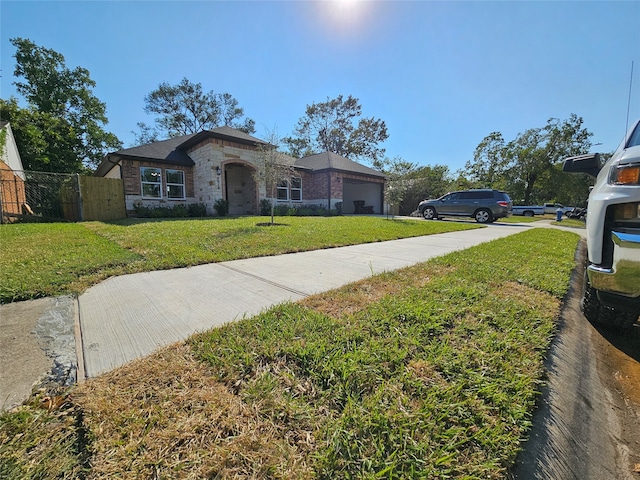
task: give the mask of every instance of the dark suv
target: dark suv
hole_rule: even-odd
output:
[[[437,219],[443,216],[455,216],[472,217],[479,223],[489,223],[501,218],[510,216],[512,211],[512,202],[508,194],[502,191],[487,189],[477,189],[452,192],[433,200],[423,200],[418,206],[418,210],[425,219]]]

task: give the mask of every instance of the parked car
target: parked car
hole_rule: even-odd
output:
[[[599,153],[567,158],[563,166],[563,172],[588,174],[597,178],[589,196],[586,221],[588,262],[585,269],[584,290],[581,304],[585,317],[595,323],[623,328],[632,326],[640,317],[640,121],[638,121],[625,137],[622,143],[607,162],[603,166]]]
[[[573,210],[574,207],[565,207],[564,205],[557,203],[545,203],[544,206],[544,213],[547,214],[551,214],[555,215],[559,209],[565,214],[569,211]]]
[[[499,218],[511,216],[512,202],[508,194],[502,191],[487,189],[477,189],[452,192],[436,199],[422,201],[418,206],[418,211],[425,219],[434,220],[444,216],[455,216],[472,217],[479,223],[490,223]]]
[[[556,215],[559,208],[563,213],[563,215],[567,215],[568,212],[572,211],[575,207],[565,207],[564,205],[557,203],[545,203],[542,205],[514,206],[513,205],[512,212],[513,215],[521,215],[531,217],[535,215],[551,214]]]
[[[541,215],[545,214],[545,207],[542,205],[532,205],[528,206],[512,206],[512,215],[520,215],[529,217],[533,217],[535,215]]]

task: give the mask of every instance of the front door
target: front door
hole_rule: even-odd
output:
[[[256,188],[256,183],[253,177],[252,170],[247,166],[243,164],[229,164],[225,166],[225,178],[226,198],[229,203],[229,215],[244,215],[257,213]]]

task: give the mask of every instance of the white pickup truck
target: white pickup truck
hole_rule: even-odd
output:
[[[566,207],[561,204],[557,203],[546,203],[542,205],[522,206],[512,206],[512,215],[520,215],[524,216],[531,217],[535,215],[552,214],[556,214],[559,207],[562,210],[563,214],[573,210],[573,207]]]
[[[621,328],[632,327],[640,318],[640,120],[631,129],[611,158],[603,166],[599,153],[567,158],[563,166],[563,172],[586,174],[597,178],[589,196],[586,223],[588,261],[585,269],[584,288],[581,306],[585,317],[592,322],[611,327]]]

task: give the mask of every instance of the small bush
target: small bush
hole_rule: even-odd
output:
[[[262,199],[260,202],[260,214],[263,216],[269,216],[271,213],[271,203],[270,201],[266,199]]]
[[[229,203],[227,200],[223,199],[218,199],[214,204],[214,208],[218,214],[219,216],[223,217],[227,215],[228,215],[229,209]]]
[[[168,218],[172,216],[171,213],[171,208],[169,207],[157,207],[151,209],[151,214],[152,218]]]
[[[289,209],[289,207],[285,205],[276,205],[274,208],[274,215],[281,216],[286,216]]]
[[[141,204],[134,204],[134,208],[135,216],[139,218],[181,218],[201,216],[206,216],[206,206],[203,204],[191,204],[187,206],[180,204],[172,206],[159,206],[157,207],[145,206]]]
[[[186,206],[181,204],[179,204],[174,206],[171,210],[171,216],[176,218],[187,217],[190,215]]]
[[[203,203],[193,203],[188,205],[187,209],[190,217],[205,217],[207,214],[206,209],[206,205]]]
[[[135,204],[134,205],[134,211],[136,216],[142,218],[150,218],[152,215],[152,208],[144,206],[144,205],[137,203]]]

